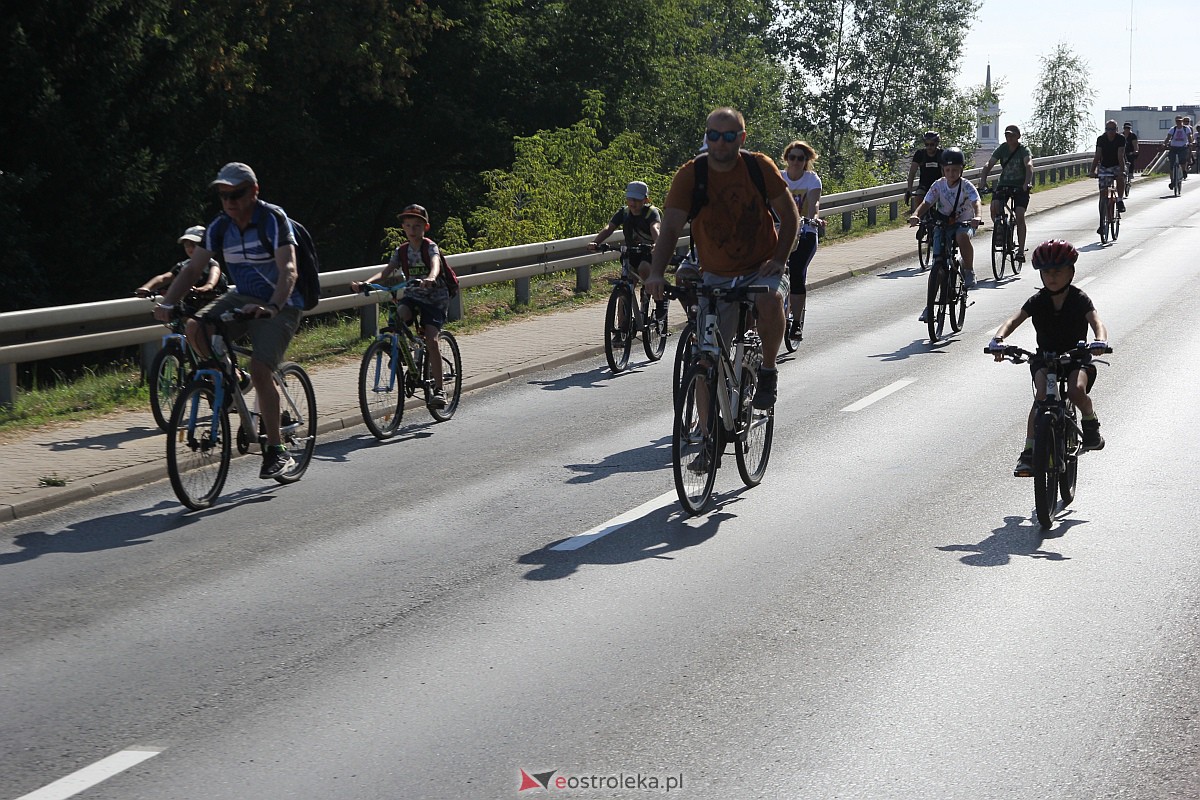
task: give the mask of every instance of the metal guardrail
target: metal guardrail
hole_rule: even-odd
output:
[[[17,395],[17,365],[57,357],[141,345],[144,362],[147,366],[159,346],[165,327],[148,321],[152,304],[141,297],[65,306],[0,313],[0,406],[11,408]],[[595,238],[593,233],[573,238],[446,256],[464,288],[514,280],[516,302],[529,302],[531,277],[576,270],[576,290],[585,292],[590,286],[591,266],[620,257],[615,253],[589,253],[585,247]],[[379,325],[376,307],[378,299],[348,293],[351,281],[361,281],[379,271],[381,264],[321,273],[322,299],[310,315],[360,308],[363,334],[372,335]],[[855,212],[867,210],[867,225],[876,225],[878,208],[889,206],[889,219],[896,220],[907,183],[902,182],[822,196],[822,216],[841,214],[843,231],[851,227]],[[1035,173],[1039,184],[1064,179],[1068,173],[1079,174],[1091,163],[1091,152],[1034,159]],[[451,303],[450,319],[462,317],[462,294]],[[977,179],[982,170],[977,168],[963,174],[969,180]]]

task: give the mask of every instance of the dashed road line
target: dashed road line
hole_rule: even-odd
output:
[[[856,412],[863,409],[905,387],[915,382],[915,379],[905,379],[893,383],[877,391],[842,409],[843,412]]]
[[[1144,248],[1137,248],[1130,251],[1124,255],[1118,258],[1121,260],[1126,260],[1132,258],[1137,255],[1143,252]]]
[[[548,549],[555,551],[569,551],[581,548],[643,517],[652,512],[673,504],[677,498],[676,493],[671,491],[653,499],[594,528],[565,540]]]
[[[114,754],[43,787],[20,797],[15,800],[65,800],[96,785],[161,753],[164,748],[132,747]]]

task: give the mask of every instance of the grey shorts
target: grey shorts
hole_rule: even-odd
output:
[[[703,272],[701,285],[720,288],[731,288],[735,286],[754,285],[767,285],[782,304],[790,289],[790,281],[786,273],[769,278],[759,278],[755,273],[731,278]],[[738,303],[719,302],[718,307],[721,335],[726,344],[730,344],[736,333],[738,317]],[[753,322],[749,321],[747,326],[752,328]]]
[[[230,338],[235,339],[247,334],[250,340],[253,358],[264,363],[274,371],[284,360],[287,348],[298,329],[302,315],[300,309],[288,305],[273,317],[242,322],[226,323],[226,330]],[[238,309],[247,304],[265,305],[266,301],[230,291],[204,308],[199,316],[217,317],[227,311]]]

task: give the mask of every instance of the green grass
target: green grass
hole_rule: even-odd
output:
[[[0,409],[0,442],[36,428],[59,423],[83,420],[109,412],[135,410],[149,412],[149,394],[138,364],[132,360],[84,370],[81,376],[70,378],[56,373],[35,389],[19,390],[13,410]],[[593,267],[591,289],[588,293],[576,294],[574,271],[531,279],[531,302],[527,305],[514,303],[514,282],[497,283],[463,290],[464,319],[447,324],[447,329],[461,335],[532,316],[582,306],[605,299],[612,289],[605,278],[617,275],[618,267],[614,261]],[[360,336],[360,325],[357,313],[341,312],[307,319],[290,346],[287,357],[307,367],[359,359],[367,341]]]

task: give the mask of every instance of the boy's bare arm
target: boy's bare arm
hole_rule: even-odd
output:
[[[1099,317],[1097,312],[1094,309],[1088,313],[1086,318],[1095,335],[1095,339],[1099,341],[1107,342],[1108,338],[1107,328]]]

